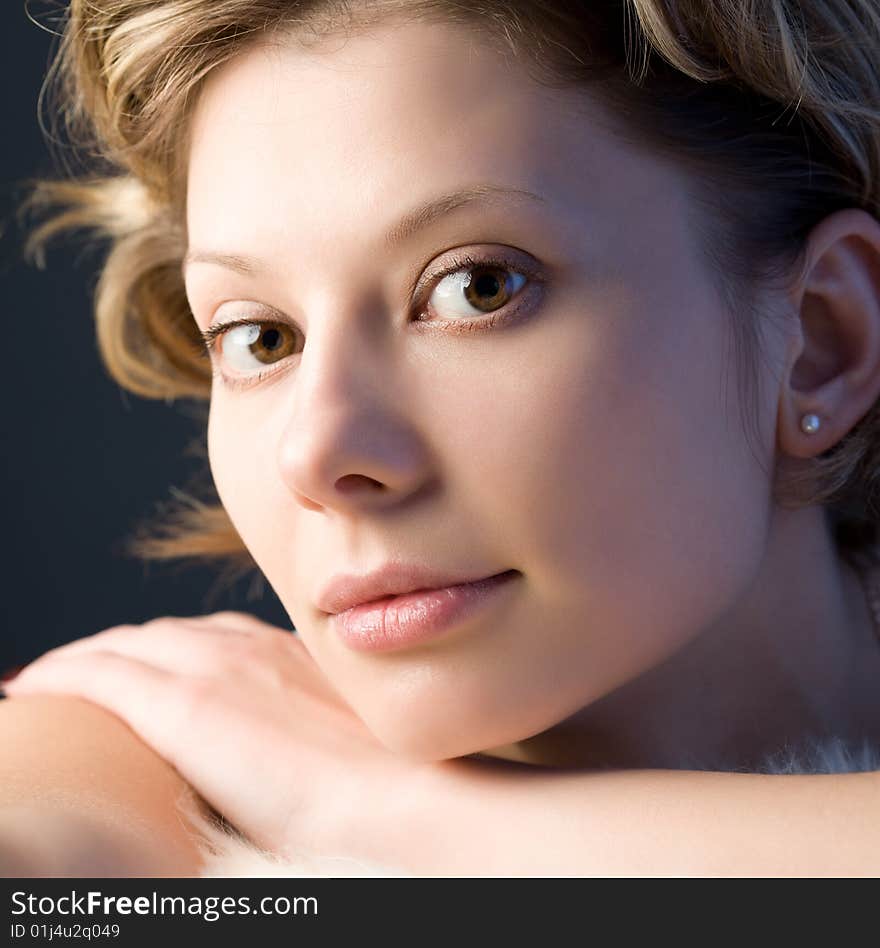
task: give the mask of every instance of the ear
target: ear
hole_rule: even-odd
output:
[[[805,248],[804,265],[793,291],[792,301],[799,318],[780,394],[777,434],[780,449],[789,456],[805,458],[821,454],[842,439],[871,408],[880,395],[880,222],[865,210],[850,208],[828,215],[811,231]],[[801,430],[801,420],[805,414],[816,414],[822,424],[812,435]]]

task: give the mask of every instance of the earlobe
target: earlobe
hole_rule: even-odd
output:
[[[818,431],[821,424],[821,419],[815,414],[809,413],[802,416],[800,425],[805,434],[814,434]]]
[[[825,217],[811,232],[805,249],[803,270],[792,292],[800,329],[800,346],[783,380],[779,418],[779,438],[782,449],[791,456],[806,458],[822,453],[838,442],[868,413],[880,395],[880,222],[866,211],[850,207]]]

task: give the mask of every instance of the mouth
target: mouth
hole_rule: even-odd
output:
[[[516,574],[517,570],[509,570],[502,573],[470,580],[454,582],[443,585],[426,586],[388,594],[374,599],[355,604],[346,611],[358,606],[370,606],[391,604],[409,595],[424,594],[440,592],[461,587],[474,587]]]
[[[522,574],[515,569],[484,578],[438,588],[420,589],[359,603],[329,617],[335,632],[346,647],[356,651],[393,651],[425,643],[444,634],[473,616],[505,598],[510,590],[518,584],[514,582]]]
[[[333,577],[328,584],[318,595],[315,602],[318,609],[326,614],[337,615],[355,606],[380,603],[409,593],[443,589],[480,582],[502,574],[491,574],[475,571],[445,571],[417,564],[398,561],[389,561],[368,574],[339,574]],[[517,573],[515,569],[506,573]]]

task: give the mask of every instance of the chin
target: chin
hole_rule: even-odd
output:
[[[484,744],[474,738],[473,734],[467,735],[446,730],[437,730],[425,728],[417,729],[403,729],[396,727],[384,729],[374,728],[370,725],[375,737],[391,752],[413,762],[420,763],[435,762],[469,755],[478,752]]]

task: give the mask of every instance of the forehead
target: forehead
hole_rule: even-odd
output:
[[[305,234],[312,249],[329,252],[345,233],[359,240],[425,198],[479,182],[527,189],[545,196],[550,209],[571,213],[574,201],[583,215],[608,216],[629,200],[643,208],[669,191],[656,185],[664,169],[616,140],[608,114],[581,90],[552,90],[537,84],[520,64],[481,44],[473,28],[422,23],[392,23],[304,49],[295,40],[281,37],[253,46],[209,76],[193,116],[188,179],[187,213],[190,244],[248,248],[259,255]]]

